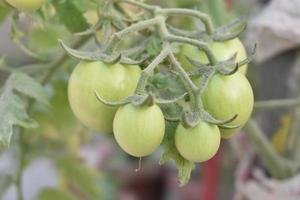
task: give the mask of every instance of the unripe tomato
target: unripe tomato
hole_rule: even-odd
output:
[[[247,122],[251,115],[253,109],[253,105],[254,101],[253,92],[250,84],[245,76],[240,73],[236,73],[228,76],[218,74],[214,75],[210,81],[206,89],[203,93],[201,97],[203,102],[204,108],[217,119],[224,120],[229,119],[238,113],[238,117],[232,122],[227,125],[243,125]],[[226,138],[230,137],[233,132],[237,130],[234,129],[220,129],[222,137]]]
[[[6,0],[8,3],[19,10],[29,12],[34,11],[40,8],[46,1],[47,0]]]
[[[247,55],[244,46],[238,38],[237,38],[223,42],[211,42],[209,45],[213,53],[218,61],[224,61],[230,58],[233,54],[237,53],[236,62],[238,62],[242,61],[247,58]],[[191,70],[195,67],[191,65],[191,63],[187,60],[186,56],[187,56],[195,60],[206,64],[207,63],[209,62],[205,53],[201,50],[194,46],[185,44],[186,45],[182,45],[180,53],[178,58],[183,67],[187,70]],[[241,74],[246,74],[247,70],[247,65],[246,65],[239,67],[239,72],[243,73]]]
[[[79,120],[88,127],[102,133],[108,133],[112,132],[112,122],[117,108],[108,106],[103,104],[97,100],[93,91],[97,91],[103,99],[110,101],[115,101],[120,100],[133,94],[140,76],[141,71],[138,65],[107,64],[100,62],[80,62],[75,68],[70,77],[68,88],[68,97],[72,110]]]
[[[215,155],[219,148],[220,144],[220,133],[219,128],[215,125],[200,121],[198,125],[193,128],[186,128],[179,124],[176,130],[175,135],[175,144],[177,149],[182,156],[186,159],[193,162],[202,162],[206,161],[210,159]]]
[[[114,135],[117,142],[124,151],[133,156],[137,157],[141,157],[149,155],[154,152],[156,148],[160,145],[163,139],[165,130],[165,123],[163,114],[160,108],[156,105],[150,106],[146,106],[138,107],[131,104],[128,104],[124,106],[119,108],[115,116],[113,124]]]

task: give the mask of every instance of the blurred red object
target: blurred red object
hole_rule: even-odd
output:
[[[217,197],[218,191],[219,178],[221,161],[222,149],[222,143],[217,154],[211,159],[205,163],[204,164],[202,170],[202,181],[201,200],[217,200],[218,196]]]

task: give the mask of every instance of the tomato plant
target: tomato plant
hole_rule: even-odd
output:
[[[147,106],[138,107],[130,104],[128,104],[119,108],[114,119],[113,125],[114,135],[116,140],[122,149],[129,154],[136,157],[141,157],[149,155],[158,148],[164,136],[165,129],[165,125],[164,116],[161,110],[157,105]]]
[[[228,124],[233,125],[241,126],[245,124],[249,119],[253,109],[254,98],[251,86],[245,76],[239,73],[234,74],[229,76],[215,75],[210,81],[206,89],[202,95],[203,104],[206,110],[210,113],[215,117],[219,119],[228,119],[237,114],[237,118],[233,121]],[[222,137],[227,138],[231,136],[237,129],[224,129],[220,128]]]
[[[230,58],[236,53],[237,53],[236,58],[236,62],[240,62],[247,58],[247,55],[244,46],[238,38],[221,42],[213,42],[209,43],[209,46],[216,57],[219,61],[224,61]],[[203,63],[206,64],[209,62],[207,57],[205,53],[201,50],[194,46],[185,44],[181,46],[181,50],[178,56],[179,59],[183,67],[187,70],[191,70],[195,67],[187,60],[186,56],[195,60]],[[243,73],[241,74],[246,74],[247,70],[247,63],[239,68],[239,72]]]
[[[45,0],[6,0],[9,4],[18,9],[24,11],[29,12],[34,11],[40,8],[41,8],[41,6],[47,1]]]
[[[67,156],[79,150],[82,138],[88,131],[79,136],[82,129],[81,124],[73,125],[76,120],[70,120],[66,124],[62,118],[71,118],[69,109],[61,109],[60,93],[67,93],[69,106],[79,121],[91,130],[103,133],[113,133],[114,137],[102,136],[115,140],[124,151],[135,157],[149,156],[162,144],[164,150],[160,163],[170,160],[174,160],[179,171],[179,178],[182,185],[186,184],[194,167],[194,162],[204,162],[213,157],[218,150],[221,137],[225,138],[229,137],[249,120],[253,107],[253,94],[252,89],[245,75],[251,57],[247,57],[244,46],[238,38],[245,26],[245,21],[238,20],[217,28],[208,15],[196,10],[177,8],[163,8],[133,0],[120,1],[98,0],[81,0],[47,1],[47,5],[37,12],[28,12],[37,10],[45,1],[31,0],[27,1],[7,0],[8,3],[17,8],[12,14],[12,26],[11,37],[24,53],[34,60],[33,65],[7,71],[10,75],[1,91],[0,118],[0,133],[1,142],[6,145],[10,142],[15,126],[20,127],[20,136],[24,133],[23,129],[37,127],[37,122],[30,118],[29,114],[39,113],[31,116],[40,118],[39,122],[54,121],[36,130],[43,132],[50,139],[60,137],[62,132],[75,132],[73,138],[65,133],[65,138],[73,148],[72,153],[66,152]],[[43,105],[42,111],[36,112],[38,102],[48,105],[46,89],[59,91],[59,87],[48,87],[55,84],[49,80],[57,76],[59,67],[66,74],[60,79],[68,80],[68,92],[58,92],[49,103],[60,107],[54,109]],[[191,21],[195,19],[204,26],[195,26],[193,30],[184,30],[172,26],[185,20],[189,16]],[[23,31],[21,26],[23,18],[35,21],[30,32]],[[18,145],[23,148],[24,143],[32,148],[29,138],[39,138],[31,136],[18,140]],[[90,199],[98,199],[98,192],[94,188],[92,192],[84,192]],[[74,62],[70,57],[77,60],[77,66],[69,73]],[[48,110],[52,111],[51,117],[42,117]],[[58,126],[60,124],[71,126],[66,129]],[[19,170],[23,169],[26,162],[21,162]],[[38,101],[28,101],[25,95]],[[62,144],[57,152],[64,151]],[[20,183],[20,173],[16,179]],[[22,42],[29,38],[28,44]],[[0,59],[0,71],[3,63]],[[1,4],[6,8],[9,4]],[[70,37],[74,33],[76,37]],[[63,170],[66,174],[69,170]],[[93,181],[90,185],[96,185]],[[77,169],[81,172],[86,170]]]
[[[102,133],[112,133],[112,122],[117,108],[112,107],[105,105],[97,100],[95,97],[95,91],[99,92],[103,98],[114,101],[119,100],[133,94],[137,84],[137,82],[141,72],[139,66],[135,65],[107,64],[100,62],[80,62],[73,71],[69,81],[68,94],[70,105],[74,113],[80,121],[88,127]]]
[[[186,159],[193,162],[203,162],[208,160],[214,156],[218,150],[220,145],[220,133],[219,128],[215,125],[209,124],[205,122],[199,122],[199,124],[192,128],[186,128],[181,125],[178,126],[175,133],[175,143],[176,147],[181,155]]]

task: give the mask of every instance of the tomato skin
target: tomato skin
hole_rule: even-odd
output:
[[[203,162],[208,160],[212,158],[217,152],[219,148],[220,144],[220,140],[221,138],[219,128],[215,125],[207,123],[201,120],[198,125],[193,128],[184,128],[180,123],[178,126],[175,133],[175,144],[177,149],[182,156],[186,159],[193,162]]]
[[[238,38],[237,38],[223,42],[213,42],[209,44],[209,46],[218,61],[223,61],[229,59],[233,54],[237,53],[236,62],[238,62],[242,61],[247,58],[246,50],[245,50],[244,46]],[[186,56],[187,56],[195,60],[206,64],[209,62],[207,57],[205,53],[194,46],[185,44],[186,45],[182,45],[180,53],[178,58],[184,69],[188,70],[192,70],[194,68],[187,59]],[[239,67],[239,72],[240,72],[245,75],[247,71],[247,65],[246,65]]]
[[[113,124],[114,135],[117,142],[122,149],[129,154],[136,157],[141,157],[149,155],[154,152],[156,148],[160,145],[163,139],[165,130],[165,123],[163,114],[161,110],[157,105],[149,106],[138,107],[131,104],[128,104],[119,108],[115,116]]]
[[[6,0],[10,5],[18,9],[19,10],[27,12],[31,12],[39,9],[46,1],[47,0]]]
[[[105,64],[99,61],[100,62],[81,62],[76,66],[69,79],[68,94],[69,102],[72,110],[78,119],[85,125],[90,128],[102,133],[112,133],[112,125],[114,116],[118,108],[108,106],[103,104],[96,99],[94,93],[95,89],[103,99],[111,101],[120,100],[133,94],[137,85],[141,72],[139,66],[135,65],[127,65],[129,66],[118,64]]]
[[[228,76],[218,74],[214,75],[208,84],[206,90],[202,93],[201,98],[203,102],[204,108],[213,116],[217,119],[222,120],[229,119],[238,113],[238,117],[232,122],[227,125],[243,125],[247,122],[251,115],[253,109],[254,99],[253,92],[250,84],[245,76],[240,73],[236,73]],[[228,138],[239,129],[224,129],[220,128],[222,138]]]

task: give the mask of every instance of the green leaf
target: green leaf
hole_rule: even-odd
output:
[[[77,200],[79,199],[75,197],[70,193],[66,191],[62,191],[58,189],[52,188],[45,188],[47,189],[42,190],[39,194],[37,198],[39,200]]]
[[[48,104],[47,96],[42,86],[37,82],[33,79],[22,73],[16,72],[11,75],[6,82],[0,96],[0,146],[7,146],[10,144],[10,140],[13,133],[13,126],[16,125],[21,126],[27,128],[34,128],[38,126],[38,125],[34,120],[30,118],[26,112],[26,102],[18,96],[16,92],[23,94],[45,104]]]
[[[87,199],[101,199],[101,193],[99,188],[98,181],[100,177],[98,173],[92,169],[84,165],[84,164],[77,160],[69,156],[65,156],[57,162],[58,167],[61,171],[62,174],[72,186],[73,186],[80,192],[81,192],[89,198]]]
[[[174,136],[176,128],[178,124],[179,123],[171,122],[166,122],[166,132],[165,137],[163,142],[164,152],[159,162],[160,165],[164,164],[168,160],[172,159],[174,160],[178,170],[178,178],[181,186],[185,185],[189,181],[191,173],[195,166],[193,162],[187,160],[180,155],[175,146]]]
[[[53,2],[57,12],[57,14],[62,24],[64,24],[69,31],[74,33],[79,32],[81,32],[87,29],[89,26],[80,10],[77,8],[72,0],[57,0]]]

